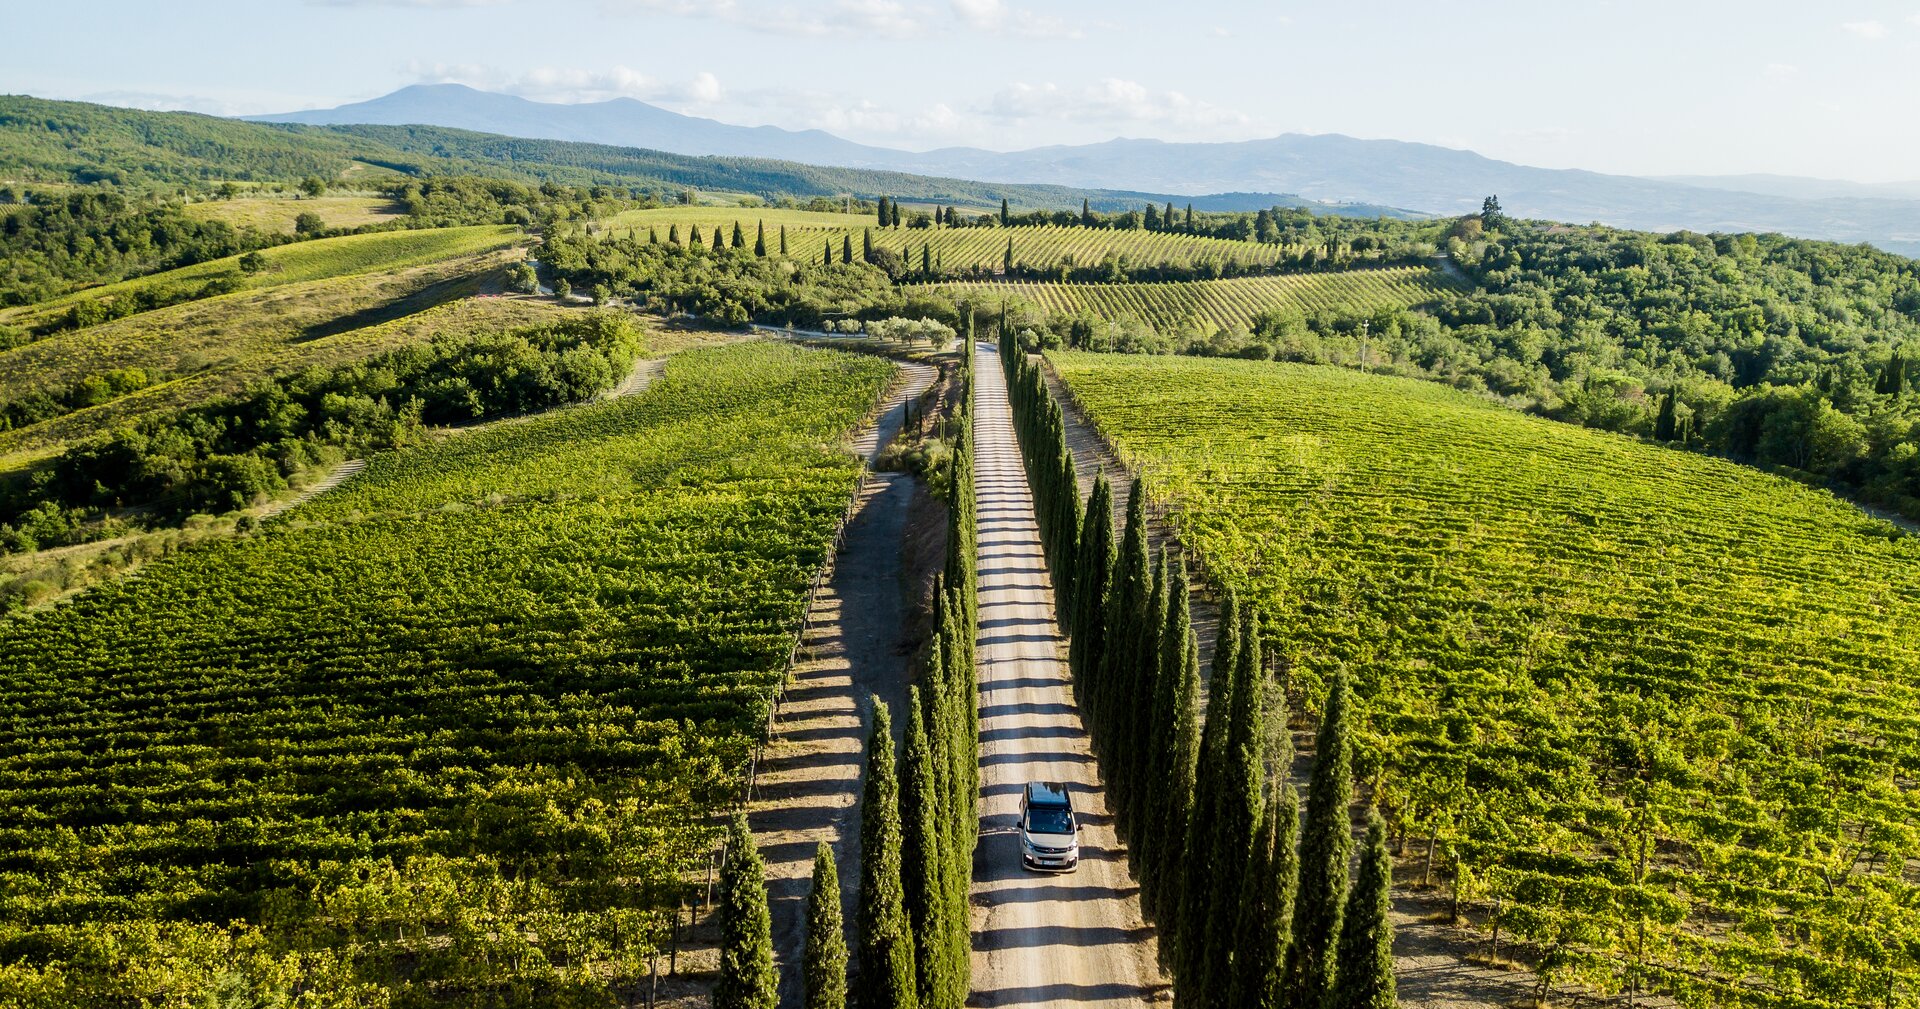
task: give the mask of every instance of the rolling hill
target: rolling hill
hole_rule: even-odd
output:
[[[527,137],[630,145],[694,155],[752,155],[855,168],[897,171],[998,183],[1197,196],[1208,194],[1251,194],[1255,200],[1208,209],[1242,209],[1284,202],[1266,194],[1288,194],[1304,202],[1329,205],[1347,202],[1441,214],[1472,212],[1487,194],[1498,194],[1510,214],[1578,223],[1597,222],[1644,230],[1757,231],[1850,242],[1869,241],[1894,251],[1920,253],[1920,203],[1912,186],[1866,186],[1810,180],[1758,180],[1751,178],[1655,179],[1519,165],[1436,145],[1330,135],[1291,134],[1235,143],[1170,143],[1148,139],[1116,139],[1100,143],[1003,152],[961,147],[913,153],[854,143],[822,132],[736,126],[678,114],[629,99],[573,105],[543,104],[455,85],[413,86],[370,102],[259,118],[268,122],[430,124]]]

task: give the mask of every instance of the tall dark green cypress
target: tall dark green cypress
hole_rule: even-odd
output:
[[[1091,227],[1095,224],[1092,212],[1090,208],[1090,201],[1083,197],[1083,207],[1081,213],[1080,222],[1083,227]]]
[[[921,1007],[933,1006],[946,987],[945,969],[947,965],[943,915],[947,909],[943,890],[945,853],[939,839],[938,823],[945,810],[939,790],[927,720],[923,714],[924,697],[918,684],[909,688],[908,723],[905,739],[905,760],[900,779],[900,803],[902,832],[901,863],[902,886],[913,945],[917,996]]]
[[[715,226],[713,232],[711,248],[715,251],[720,251],[725,248],[724,235],[719,226]]]
[[[1385,824],[1377,810],[1369,808],[1366,847],[1362,852],[1358,876],[1348,901],[1338,945],[1336,978],[1326,1009],[1393,1009],[1397,1002],[1393,952],[1393,929],[1390,916],[1392,863],[1387,844]]]
[[[823,264],[830,267],[833,263],[833,259],[830,239],[823,240]]]
[[[1000,221],[1003,227],[1010,224],[1010,209],[1008,199],[1003,197],[1000,213]]]
[[[654,245],[660,244],[656,228],[649,227],[649,244]]]
[[[1014,246],[1012,237],[1009,236],[1005,252],[1003,258],[1003,269],[1009,273],[1013,270],[1014,258]]]
[[[1261,904],[1259,916],[1243,939],[1246,951],[1244,963],[1250,986],[1245,992],[1249,1006],[1281,1007],[1281,981],[1286,947],[1290,940],[1298,878],[1298,846],[1299,802],[1292,784],[1283,782],[1269,804],[1262,830],[1271,832],[1271,852],[1262,877],[1250,881]],[[1236,971],[1243,961],[1236,959]]]
[[[1132,743],[1122,735],[1129,722],[1121,717],[1130,702],[1134,655],[1132,638],[1144,617],[1147,598],[1151,588],[1142,482],[1136,477],[1132,482],[1125,530],[1113,565],[1105,625],[1107,641],[1091,701],[1095,712],[1093,742],[1105,759],[1110,792],[1115,809],[1125,810],[1130,784],[1120,750]]]
[[[1255,614],[1251,606],[1240,609],[1241,624],[1231,688],[1231,705],[1214,816],[1213,850],[1209,860],[1213,868],[1207,943],[1208,1005],[1230,1009],[1230,980],[1239,969],[1231,960],[1245,919],[1241,906],[1247,895],[1247,867],[1250,862],[1261,815],[1264,786],[1261,707],[1264,672]]]
[[[1075,575],[1075,617],[1069,645],[1070,666],[1074,674],[1076,688],[1082,690],[1098,664],[1105,633],[1104,620],[1107,604],[1108,580],[1116,550],[1114,545],[1111,489],[1103,472],[1096,479],[1085,513]]]
[[[1153,705],[1157,695],[1161,647],[1160,636],[1166,625],[1168,578],[1168,559],[1164,549],[1155,568],[1146,600],[1130,636],[1130,685],[1119,709],[1126,728],[1117,754],[1125,768],[1128,785],[1123,807],[1131,863],[1140,876],[1142,849],[1149,842],[1146,828],[1157,793],[1157,784],[1150,776],[1157,713]]]
[[[1654,427],[1654,436],[1657,441],[1669,442],[1674,440],[1676,433],[1676,399],[1674,391],[1669,389],[1661,400]]]
[[[853,263],[853,257],[850,233],[843,233],[843,245],[841,253],[841,261],[844,263]]]
[[[1229,789],[1223,778],[1239,647],[1239,607],[1231,589],[1223,591],[1212,674],[1209,679],[1207,702],[1196,767],[1194,799],[1185,840],[1175,960],[1175,997],[1177,1007],[1205,1007],[1213,1005],[1207,944],[1212,911],[1212,876],[1216,869],[1212,861],[1219,809]]]
[[[863,229],[863,261],[871,263],[873,260],[873,250],[871,229]]]
[[[704,242],[698,224],[691,224],[689,231],[689,247],[704,247]]]
[[[778,1002],[778,974],[773,961],[770,917],[763,861],[754,844],[744,813],[736,813],[730,825],[726,863],[721,872],[718,917],[721,935],[720,977],[713,994],[714,1009],[775,1009]]]
[[[1148,762],[1148,781],[1155,797],[1146,827],[1142,879],[1143,908],[1170,933],[1175,926],[1169,911],[1178,909],[1179,876],[1193,794],[1194,763],[1198,747],[1198,651],[1191,625],[1190,592],[1184,556],[1176,554],[1166,559],[1168,569],[1164,626],[1159,637],[1159,668],[1151,705],[1155,715]]]
[[[1352,843],[1350,817],[1352,797],[1351,747],[1347,724],[1350,702],[1346,673],[1342,669],[1334,674],[1316,740],[1315,759],[1303,828],[1299,885],[1291,943],[1287,952],[1283,994],[1289,1005],[1320,1006],[1328,997],[1335,975],[1336,941],[1342,929],[1348,885]]]
[[[872,698],[873,718],[866,751],[867,773],[861,808],[861,1005],[891,1009],[918,1009],[913,942],[903,893],[901,808],[889,712],[886,704],[876,696]]]
[[[884,227],[888,226],[890,222],[889,199],[884,194],[877,199],[877,222],[879,226]]]
[[[929,243],[923,242],[923,247],[921,257],[921,274],[925,277],[931,277],[933,271],[932,266],[932,257]]]
[[[758,257],[765,257],[767,253],[764,230],[764,220],[757,221],[756,230],[756,237],[754,245],[754,254]]]
[[[1253,1009],[1262,1006],[1266,996],[1267,979],[1274,972],[1285,931],[1276,928],[1273,876],[1280,836],[1278,795],[1268,799],[1242,877],[1243,895],[1238,926],[1233,932],[1234,944],[1228,1005]]]
[[[740,223],[736,220],[733,225],[730,244],[731,248],[739,249],[745,246],[744,234]]]
[[[808,927],[803,962],[803,1009],[845,1009],[847,998],[846,970],[848,951],[844,931],[841,894],[836,864],[830,846],[824,840],[818,844],[807,908]]]
[[[779,231],[779,252],[782,257],[788,255],[788,249],[786,229],[785,225],[781,225]]]

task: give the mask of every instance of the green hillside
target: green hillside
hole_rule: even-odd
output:
[[[1252,603],[1296,709],[1318,705],[1325,679],[1341,665],[1355,674],[1367,725],[1356,772],[1418,855],[1432,845],[1435,865],[1479,920],[1540,951],[1539,971],[1612,993],[1634,982],[1676,994],[1690,1007],[1872,1005],[1920,985],[1919,924],[1908,867],[1920,852],[1920,640],[1920,542],[1822,493],[1727,462],[1521,415],[1434,384],[1299,365],[1061,353],[1051,356],[1062,378],[1215,577]]]
[[[648,954],[666,942],[663,895],[707,848],[713,804],[738,794],[739,773],[790,650],[810,581],[829,550],[858,467],[840,439],[867,414],[893,369],[882,360],[753,343],[677,356],[649,394],[555,413],[380,457],[359,477],[290,520],[164,561],[65,606],[0,622],[0,994],[19,1005],[199,1004],[207,993],[244,991],[265,1004],[301,1004],[299,992],[326,991],[330,1005],[607,1005],[645,979]]]

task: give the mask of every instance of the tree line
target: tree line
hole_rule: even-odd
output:
[[[1154,559],[1147,540],[1145,493],[1138,479],[1132,486],[1124,530],[1115,530],[1111,484],[1101,474],[1083,508],[1061,408],[1010,332],[1002,330],[1000,348],[1047,561],[1070,646],[1068,666],[1141,892],[1143,911],[1160,928],[1162,963],[1174,979],[1176,1005],[1217,1009],[1248,1007],[1383,1008],[1396,1004],[1388,909],[1391,871],[1384,823],[1371,808],[1356,884],[1348,884],[1352,861],[1353,745],[1345,674],[1334,677],[1323,708],[1304,813],[1290,779],[1294,762],[1283,693],[1265,665],[1257,616],[1225,591],[1204,716],[1186,560],[1171,548]]]
[[[971,405],[972,342],[969,337],[960,370],[967,392],[942,434],[951,447],[939,485],[945,492],[950,533],[943,568],[935,580],[935,633],[918,657],[916,682],[909,690],[904,738],[896,740],[892,710],[877,697],[872,698],[861,806],[861,852],[856,929],[860,971],[850,985],[837,863],[827,843],[818,846],[809,898],[801,984],[806,1009],[844,1009],[851,993],[859,1006],[889,1009],[963,1009],[971,988],[969,897],[977,825],[978,713],[975,654],[978,620]],[[779,999],[762,867],[743,815],[731,827],[729,864],[719,905],[723,939],[720,982],[714,993],[714,1009],[774,1009]]]

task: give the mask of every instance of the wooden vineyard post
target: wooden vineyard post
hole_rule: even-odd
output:
[[[682,912],[686,909],[686,903],[683,897],[677,901],[670,928],[669,943],[669,976],[677,976],[677,956],[680,936]]]

